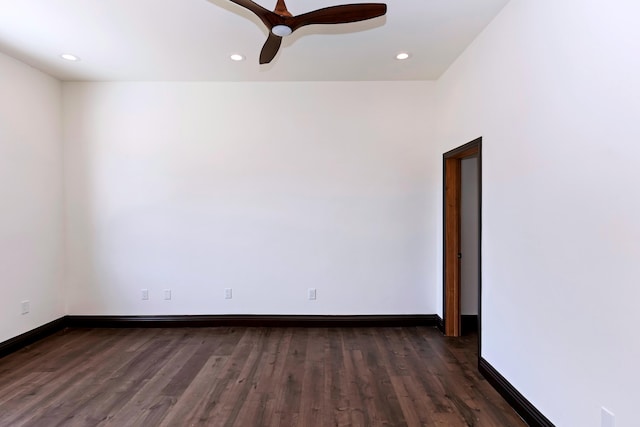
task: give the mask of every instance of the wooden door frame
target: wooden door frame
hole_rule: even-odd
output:
[[[461,315],[460,296],[461,292],[460,275],[460,262],[459,255],[461,251],[460,243],[461,229],[461,160],[475,155],[478,159],[478,176],[477,180],[478,190],[478,295],[478,354],[480,358],[481,330],[481,234],[482,226],[481,215],[482,193],[482,139],[481,137],[443,154],[443,328],[446,336],[461,336]]]

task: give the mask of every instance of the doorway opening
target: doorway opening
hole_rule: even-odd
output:
[[[463,334],[465,326],[477,327],[478,335],[478,354],[480,356],[481,310],[481,197],[482,137],[443,154],[443,306],[443,322],[445,336],[457,337]],[[463,191],[463,185],[474,185],[473,192]],[[463,292],[467,292],[464,296],[464,310],[472,315],[463,316]],[[463,278],[473,289],[463,287]],[[469,223],[476,223],[476,228],[470,227]],[[478,309],[469,308],[476,303]],[[462,268],[462,262],[466,263],[464,272]],[[463,250],[463,239],[467,249]],[[469,242],[476,247],[470,249]],[[477,235],[468,236],[469,232]],[[463,318],[469,321],[463,323]],[[462,236],[463,231],[468,234]]]

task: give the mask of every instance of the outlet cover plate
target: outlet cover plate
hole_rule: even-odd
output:
[[[601,427],[615,427],[615,415],[605,407],[601,407]]]

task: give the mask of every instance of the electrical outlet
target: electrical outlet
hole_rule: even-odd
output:
[[[615,415],[605,407],[601,407],[601,427],[615,427]]]
[[[308,299],[311,300],[316,300],[316,296],[317,296],[316,292],[316,288],[309,288],[308,291]]]
[[[165,289],[164,292],[164,300],[170,300],[172,299],[171,290],[169,289]]]
[[[30,311],[30,301],[28,300],[26,300],[21,302],[21,311],[23,315],[28,314]]]
[[[225,288],[224,292],[225,298],[226,299],[232,299],[233,295],[232,288]]]
[[[142,289],[141,292],[141,299],[144,300],[149,300],[149,293],[148,289]]]

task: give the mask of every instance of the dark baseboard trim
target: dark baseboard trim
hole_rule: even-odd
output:
[[[556,427],[510,383],[488,362],[484,358],[480,358],[479,365],[480,372],[487,380],[517,412],[530,427]]]
[[[16,337],[0,343],[0,358],[19,350],[37,341],[66,328],[156,328],[199,327],[375,327],[410,327],[417,326],[436,327],[439,323],[439,316],[435,315],[355,315],[351,316],[295,315],[185,315],[183,316],[65,316],[33,330]]]
[[[68,327],[81,328],[152,327],[215,327],[220,326],[233,327],[400,327],[423,326],[437,326],[437,315],[366,315],[344,316],[295,315],[186,315],[184,316],[67,316],[66,323]]]
[[[58,319],[6,341],[0,343],[0,358],[1,358],[30,345],[46,337],[64,329],[66,326],[66,316]]]
[[[440,331],[443,334],[445,334],[445,327],[443,318],[438,315],[436,315],[436,322],[437,320],[436,326]]]
[[[461,315],[461,330],[463,335],[471,333],[475,333],[478,332],[478,315]]]

